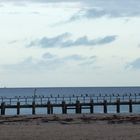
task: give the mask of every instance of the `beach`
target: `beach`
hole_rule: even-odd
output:
[[[140,115],[138,114],[76,114],[71,114],[67,115],[36,115],[14,116],[0,116],[0,140],[29,140],[27,139],[34,140],[119,140],[139,140],[140,136]]]

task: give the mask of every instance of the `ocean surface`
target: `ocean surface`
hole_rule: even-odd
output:
[[[13,97],[18,96],[22,97],[27,96],[33,96],[34,94],[34,93],[38,96],[48,96],[46,97],[52,96],[54,97],[59,95],[62,96],[67,96],[76,95],[74,96],[83,95],[100,95],[121,94],[140,94],[140,87],[59,87],[41,88],[35,87],[33,88],[0,88],[0,97]],[[46,109],[42,108],[37,108],[36,111],[37,114],[46,114]],[[133,105],[133,112],[136,113],[140,113],[140,105]],[[16,110],[12,109],[6,109],[6,114],[9,115],[16,114]],[[108,113],[114,113],[116,112],[116,108],[113,106],[108,106]],[[95,107],[94,112],[97,113],[101,113],[103,112],[103,108],[99,106],[97,107]],[[31,114],[31,109],[21,109],[21,114]],[[127,113],[128,111],[128,106],[123,105],[122,107],[121,105],[121,112],[123,113]],[[58,114],[62,111],[61,110],[57,108],[58,109],[54,109],[54,113],[57,114]],[[85,111],[82,113],[87,113],[90,111],[86,110],[82,110]],[[75,111],[71,110],[73,111],[67,112],[70,113],[74,113]]]
[[[85,94],[92,95],[96,95],[103,94],[101,95],[108,94],[121,94],[140,93],[140,87],[60,87],[44,88],[39,88],[36,87],[32,88],[0,88],[0,96],[10,97],[19,96],[30,96],[34,95],[35,88],[36,90],[36,94],[38,95],[51,96],[49,95],[55,96],[59,95],[58,94],[62,96],[64,95],[65,96],[74,95],[72,94],[77,95]]]

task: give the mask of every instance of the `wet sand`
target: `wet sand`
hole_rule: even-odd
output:
[[[140,138],[140,115],[136,114],[118,114],[120,115],[112,114],[107,115],[101,114],[97,114],[93,115],[87,114],[81,114],[79,115],[37,115],[31,116],[33,115],[23,116],[0,116],[0,140],[139,140]]]

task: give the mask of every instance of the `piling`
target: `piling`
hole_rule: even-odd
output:
[[[78,99],[76,102],[76,114],[80,114],[81,112],[81,108],[80,101]]]
[[[49,100],[47,103],[47,114],[51,114],[51,104]]]
[[[90,101],[90,113],[92,114],[94,111],[94,102],[92,98]]]
[[[104,113],[107,113],[107,100],[104,100],[104,105],[103,103],[104,109]]]
[[[20,102],[17,102],[17,115],[21,114],[20,113]]]
[[[32,104],[32,113],[34,116],[35,112],[35,101],[33,101]]]
[[[1,115],[5,115],[5,102],[2,102],[1,105]]]
[[[117,113],[120,113],[120,99],[117,99],[116,104],[117,106],[116,107]]]
[[[65,101],[62,101],[62,112],[63,114],[67,114],[67,109]]]
[[[129,102],[129,112],[132,113],[132,99],[130,99]]]

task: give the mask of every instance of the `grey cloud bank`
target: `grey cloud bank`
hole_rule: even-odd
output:
[[[125,10],[121,12],[120,11],[116,9],[115,11],[115,9],[113,10],[104,9],[100,10],[102,9],[99,10],[95,8],[90,8],[88,9],[83,9],[83,11],[81,10],[77,13],[76,13],[67,21],[66,21],[67,23],[70,22],[82,19],[83,18],[92,19],[104,17],[112,18],[116,18],[129,17],[139,17],[140,15],[140,10],[136,9],[137,10],[126,9],[129,11],[125,11]]]
[[[70,33],[63,33],[65,34],[61,34],[57,36],[49,38],[50,37],[43,37],[43,38],[32,41],[28,46],[29,47],[33,47],[35,46],[45,48],[61,47],[65,48],[75,46],[89,46],[102,45],[110,43],[114,41],[115,41],[117,36],[116,35],[106,36],[102,38],[93,39],[89,40],[87,36],[80,37],[75,40],[72,40],[68,38],[72,36],[71,35]]]
[[[87,0],[85,3],[84,1],[82,2],[86,4],[78,11],[80,12],[75,13],[66,23],[82,19],[83,18],[92,19],[104,17],[111,18],[123,18],[136,17],[140,17],[140,1],[138,0],[107,0],[109,1],[103,0]]]
[[[0,3],[4,4],[5,3],[13,3],[19,5],[30,3],[40,3],[44,4],[51,3],[59,3],[63,2],[68,3],[73,3],[77,2],[81,3],[81,10],[79,10],[83,12],[83,14],[81,14],[81,12],[76,13],[75,15],[71,17],[70,21],[85,17],[88,18],[97,18],[105,16],[112,17],[133,17],[140,16],[140,1],[138,0],[19,0],[0,0]]]

